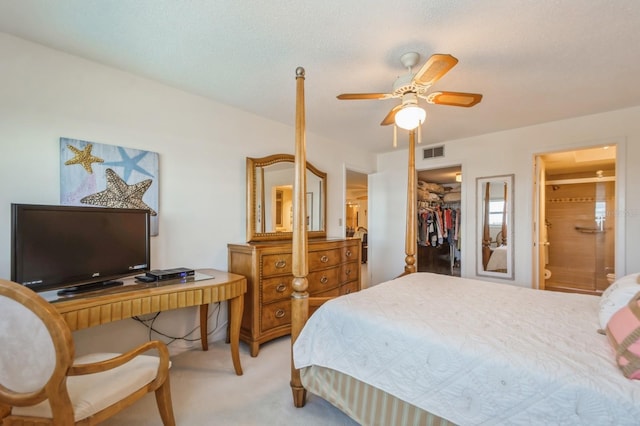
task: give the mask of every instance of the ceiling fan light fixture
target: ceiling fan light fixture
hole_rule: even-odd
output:
[[[426,113],[424,109],[414,104],[409,104],[401,108],[395,115],[395,122],[397,126],[402,128],[406,130],[412,130],[416,128],[424,122],[426,117]]]

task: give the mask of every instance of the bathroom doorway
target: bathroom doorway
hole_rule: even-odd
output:
[[[596,147],[562,152],[547,153],[536,156],[537,212],[536,240],[538,288],[553,291],[573,292],[598,295],[609,286],[615,276],[616,218],[616,168],[617,149],[615,145],[605,145]]]

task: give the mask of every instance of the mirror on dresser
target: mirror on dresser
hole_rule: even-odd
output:
[[[497,278],[514,279],[513,250],[513,186],[514,174],[506,175],[477,178],[477,214],[478,222],[477,275]]]
[[[264,158],[246,158],[247,186],[247,241],[265,241],[288,240],[292,239],[292,217],[294,170],[294,156],[289,154],[276,154]],[[326,217],[326,174],[307,162],[306,203],[308,234],[308,238],[315,238],[326,237],[325,221]]]

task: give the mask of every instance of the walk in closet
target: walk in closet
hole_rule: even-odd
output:
[[[461,226],[461,182],[462,176],[460,166],[433,170],[418,171],[417,189],[417,258],[418,271],[449,275],[460,276],[462,231]]]

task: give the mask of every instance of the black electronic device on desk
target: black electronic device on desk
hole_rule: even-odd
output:
[[[172,268],[174,269],[160,270],[153,270],[146,272],[144,276],[136,276],[136,279],[143,282],[147,282],[164,281],[168,280],[185,278],[190,277],[195,275],[195,270],[187,268]]]

